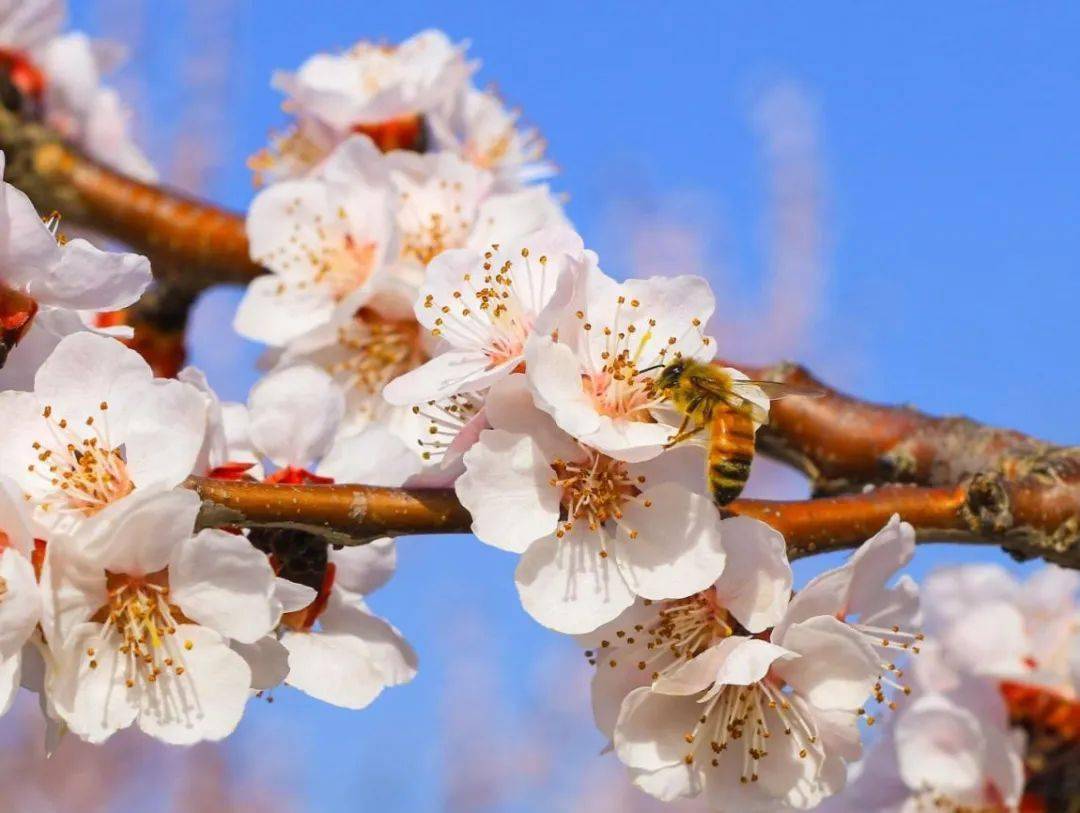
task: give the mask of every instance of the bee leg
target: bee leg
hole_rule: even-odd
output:
[[[683,441],[688,439],[701,431],[704,427],[699,425],[686,432],[686,426],[690,419],[687,416],[682,423],[677,433],[671,437],[664,448],[669,448]]]

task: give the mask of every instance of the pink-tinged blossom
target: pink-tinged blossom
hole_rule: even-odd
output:
[[[526,370],[539,407],[550,414],[561,429],[599,451],[625,462],[639,462],[660,455],[675,431],[655,417],[663,402],[653,383],[661,367],[676,356],[708,362],[714,354],[715,345],[702,331],[714,308],[713,296],[704,278],[686,276],[617,282],[597,269],[591,269],[552,336],[535,335],[525,350]]]
[[[692,450],[676,449],[644,464],[627,464],[575,441],[534,405],[525,376],[511,375],[492,388],[484,404],[488,428],[464,455],[465,472],[456,482],[457,495],[473,516],[473,531],[482,542],[522,555],[515,576],[523,606],[538,621],[561,632],[585,633],[614,618],[638,596],[658,599],[691,595],[709,585],[725,560],[724,524],[710,499],[687,485],[703,472],[703,459]]]
[[[150,486],[169,488],[180,484],[195,469],[205,435],[207,403],[197,389],[180,381],[156,379],[141,356],[114,339],[84,332],[66,336],[36,372],[33,392],[1,392],[0,405],[6,420],[0,430],[0,466],[13,477],[32,507],[35,521],[42,529],[70,531],[85,523],[108,525],[131,493]]]

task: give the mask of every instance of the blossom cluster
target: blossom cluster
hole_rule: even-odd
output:
[[[20,306],[0,381],[0,705],[5,710],[20,684],[39,693],[50,732],[98,742],[131,725],[170,744],[219,739],[234,731],[250,698],[284,684],[341,707],[359,709],[416,674],[417,658],[399,631],[364,603],[395,572],[395,542],[387,538],[341,547],[297,527],[239,527],[205,517],[189,477],[318,487],[336,483],[453,488],[482,543],[518,556],[514,582],[523,608],[536,622],[579,641],[591,666],[593,718],[635,786],[662,800],[699,797],[718,809],[1014,809],[1020,801],[1022,736],[1009,725],[1004,686],[1037,684],[1075,700],[1080,674],[1076,579],[1050,568],[1022,588],[1001,571],[979,568],[936,574],[921,591],[902,570],[914,556],[915,531],[896,515],[844,562],[796,590],[784,538],[765,522],[719,508],[710,490],[710,432],[671,390],[686,365],[718,370],[754,417],[751,434],[769,413],[765,387],[714,363],[713,295],[706,280],[691,275],[620,280],[604,272],[548,186],[542,143],[496,95],[472,83],[477,65],[441,33],[428,30],[397,46],[361,43],[340,54],[319,54],[275,80],[295,121],[252,161],[264,179],[245,220],[252,259],[268,272],[249,283],[234,319],[237,332],[266,345],[265,372],[243,404],[222,402],[195,367],[163,380],[98,315],[135,303],[151,281],[148,260],[63,238],[18,189],[0,187],[0,304]],[[0,39],[44,77],[43,116],[64,132],[64,92],[84,105],[98,90],[64,91],[64,59],[46,60],[60,16],[55,3],[33,2],[0,14]],[[885,715],[890,719],[862,764],[863,735]]]
[[[92,40],[83,32],[63,32],[67,13],[65,0],[13,0],[0,5],[0,69],[4,76],[0,88],[3,105],[26,117],[37,119],[102,163],[127,175],[146,181],[156,180],[156,172],[130,134],[131,114],[116,90],[102,83],[102,77],[117,68],[124,59],[124,49],[114,43]]]

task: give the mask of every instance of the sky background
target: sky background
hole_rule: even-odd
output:
[[[607,272],[618,276],[691,271],[710,275],[721,301],[721,352],[750,362],[790,357],[810,363],[826,381],[875,400],[913,403],[935,413],[963,413],[1064,443],[1077,443],[1080,237],[1080,50],[1080,8],[1063,3],[953,3],[929,7],[851,3],[663,4],[546,2],[514,8],[504,3],[377,3],[94,0],[72,7],[73,26],[126,43],[132,59],[117,81],[136,109],[139,131],[167,180],[242,210],[254,192],[245,161],[285,119],[268,79],[275,68],[293,69],[315,51],[339,49],[361,38],[401,39],[428,26],[471,41],[482,84],[492,83],[544,133],[561,173],[553,185],[568,196],[568,212]],[[321,811],[551,810],[608,809],[621,790],[589,720],[586,671],[573,644],[535,625],[520,609],[512,581],[514,558],[464,537],[401,539],[398,577],[371,601],[405,633],[421,655],[421,673],[411,685],[389,691],[364,713],[339,710],[287,690],[255,705],[223,752],[230,777],[274,789],[282,809]],[[259,349],[231,336],[229,324],[237,293],[222,289],[208,295],[195,316],[192,362],[206,368],[223,398],[244,399]],[[921,548],[913,574],[965,557],[1008,561],[998,553],[943,547]],[[755,472],[759,494],[797,495],[801,484],[776,470]],[[819,559],[797,566],[801,580],[827,563]]]

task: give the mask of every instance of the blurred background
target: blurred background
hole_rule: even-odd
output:
[[[314,51],[339,49],[362,37],[397,41],[430,26],[471,42],[482,82],[494,84],[547,137],[570,215],[606,271],[618,276],[698,272],[711,278],[721,307],[714,329],[725,356],[750,361],[798,358],[831,383],[875,400],[909,402],[936,413],[965,413],[1063,443],[1077,443],[1080,224],[1080,8],[1063,3],[954,3],[923,10],[874,4],[654,4],[546,2],[515,11],[504,4],[293,2],[282,0],[73,0],[72,26],[126,45],[130,62],[113,80],[136,111],[138,136],[169,183],[242,211],[254,192],[245,162],[286,119],[268,79],[275,68],[295,68]],[[119,736],[103,750],[66,742],[46,764],[36,712],[27,701],[0,724],[0,811],[513,811],[644,811],[657,809],[627,784],[590,721],[587,667],[573,643],[537,626],[520,610],[512,578],[515,557],[460,537],[401,539],[398,576],[370,602],[404,632],[421,655],[421,672],[412,685],[388,691],[365,712],[340,711],[287,689],[255,702],[235,736],[222,745],[170,750],[138,737]],[[205,369],[223,398],[244,400],[260,350],[230,332],[238,291],[220,288],[205,295],[193,319],[191,361]],[[755,466],[753,487],[759,495],[794,496],[806,492],[798,478],[766,463]],[[992,550],[922,547],[912,574],[961,559],[1009,560]],[[836,561],[820,557],[796,566],[800,581]]]

